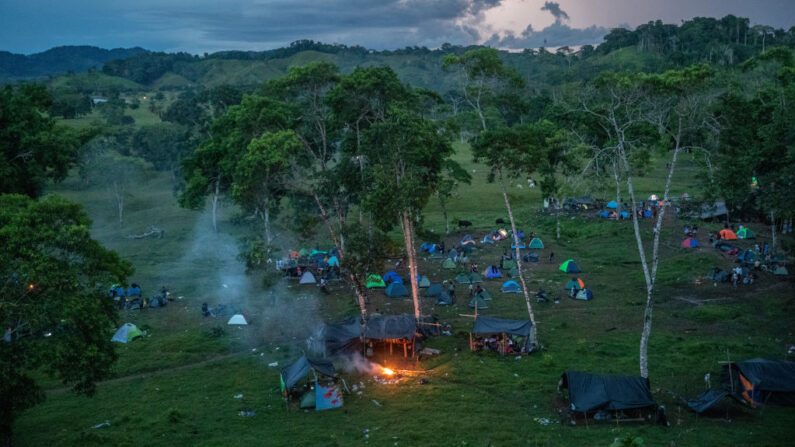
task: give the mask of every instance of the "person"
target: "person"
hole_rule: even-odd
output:
[[[478,268],[477,264],[474,263],[470,265],[470,269],[471,273],[478,273]]]
[[[205,301],[202,305],[202,314],[204,317],[208,317],[210,314],[209,307],[208,309],[208,305]]]
[[[710,233],[709,238],[709,242],[711,245],[714,241],[714,233]]]
[[[763,253],[765,256],[769,255],[769,246],[768,242],[765,242],[763,248]]]
[[[684,229],[684,234],[687,236],[689,236],[690,232],[690,230],[688,226],[685,226]]]
[[[691,230],[691,236],[692,238],[696,238],[698,230],[698,226],[695,226],[695,224]]]
[[[536,294],[536,298],[537,302],[546,302],[547,300],[547,293],[541,288]]]
[[[470,283],[468,287],[469,299],[473,298],[474,294],[474,288],[473,284]]]
[[[325,279],[323,278],[321,278],[319,284],[320,290],[325,294],[329,294],[329,292],[327,288],[327,284]]]
[[[448,293],[450,296],[452,301],[456,300],[455,299],[455,286],[453,281],[450,281],[450,284],[448,289]]]
[[[4,337],[4,341],[7,342],[11,342],[12,340],[12,330],[9,326],[6,331]]]
[[[475,291],[475,295],[477,296],[481,296],[482,292],[483,294],[483,289],[479,283]]]
[[[735,270],[732,273],[732,281],[733,287],[737,287],[738,275]]]
[[[553,262],[554,254],[554,252],[550,252],[549,259],[548,257],[548,262],[551,263]]]
[[[760,253],[761,249],[760,251],[760,245],[757,243],[756,242],[754,248],[756,253]]]

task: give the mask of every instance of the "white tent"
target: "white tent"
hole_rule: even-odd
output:
[[[305,271],[302,275],[300,279],[299,284],[316,284],[317,282],[314,275],[309,271]]]
[[[229,320],[227,324],[230,325],[247,325],[249,324],[249,320],[242,314],[234,314]]]
[[[124,323],[115,333],[111,340],[111,341],[123,343],[127,343],[133,340],[142,336],[142,331],[135,325],[131,323]]]

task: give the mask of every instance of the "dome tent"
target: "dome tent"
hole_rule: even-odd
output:
[[[699,246],[698,242],[694,239],[690,237],[686,238],[681,244],[682,247],[688,248],[692,248],[699,247]]]
[[[409,295],[407,290],[405,286],[401,283],[393,282],[386,289],[386,296],[393,298],[405,297]]]
[[[250,321],[245,315],[241,314],[235,314],[229,319],[227,324],[230,325],[247,325],[251,322]]]
[[[381,288],[386,287],[386,285],[380,275],[374,274],[372,274],[367,277],[367,281],[366,286],[368,288]]]
[[[501,288],[502,293],[521,293],[521,289],[517,282],[513,281],[506,281]]]
[[[142,337],[143,333],[137,326],[131,323],[124,323],[116,332],[112,338],[111,341],[123,343],[127,343],[136,339]]]
[[[577,264],[571,259],[568,259],[560,265],[559,270],[563,272],[570,273],[577,273],[581,272],[581,270]]]

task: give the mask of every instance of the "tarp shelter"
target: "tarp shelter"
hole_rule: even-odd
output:
[[[442,293],[444,289],[440,283],[433,283],[427,288],[425,292],[425,296],[430,297],[438,297]]]
[[[736,234],[739,239],[754,239],[755,237],[755,233],[751,230],[748,228],[743,228],[739,230],[738,230]]]
[[[568,273],[577,273],[581,272],[581,270],[577,264],[571,259],[569,259],[562,263],[559,268],[560,271]]]
[[[397,283],[401,283],[403,282],[401,277],[394,271],[388,271],[382,278],[385,283],[389,283],[392,282]]]
[[[407,290],[405,286],[401,283],[393,282],[386,289],[386,295],[392,298],[405,297],[409,295]]]
[[[773,269],[773,274],[776,275],[788,275],[788,269],[782,264],[778,264],[774,270]]]
[[[423,275],[420,280],[419,279],[418,286],[421,288],[426,288],[430,286],[431,284],[430,280],[429,280],[428,276],[424,275]]]
[[[392,354],[392,349],[394,344],[399,344],[403,346],[404,356],[408,356],[408,349],[410,344],[413,357],[414,349],[415,334],[417,327],[414,315],[403,314],[401,315],[375,316],[370,317],[365,328],[364,338],[371,342],[383,342],[389,344],[390,354]]]
[[[469,305],[470,308],[474,308],[477,306],[478,311],[479,310],[488,309],[488,305],[487,305],[485,300],[480,296],[476,295],[470,300]]]
[[[593,299],[593,294],[591,290],[589,289],[582,289],[576,294],[575,299],[582,300],[589,300]]]
[[[305,271],[302,275],[300,279],[299,284],[316,284],[316,281],[317,282],[313,273],[309,271]]]
[[[515,320],[503,319],[492,317],[478,316],[475,320],[472,332],[472,335],[476,335],[482,336],[494,334],[506,334],[516,336],[526,337],[522,351],[527,352],[531,350],[532,341],[531,336],[532,323],[528,320]],[[470,349],[474,348],[471,344]]]
[[[526,262],[539,262],[539,258],[538,254],[534,252],[529,252],[531,253],[528,253],[523,256],[523,260]]]
[[[518,247],[520,249],[525,249],[526,247],[521,241]],[[514,242],[511,246],[512,249],[516,249],[517,247],[515,243]]]
[[[508,269],[515,268],[516,266],[516,262],[512,259],[506,259],[508,260],[503,260],[502,264],[502,268],[504,269]]]
[[[132,286],[127,289],[126,295],[129,296],[141,296],[142,294],[142,290],[137,286]]]
[[[722,240],[737,240],[738,238],[735,232],[730,229],[726,228],[722,229],[719,233],[720,235]]]
[[[572,371],[566,371],[562,376],[561,387],[569,390],[570,409],[576,412],[589,412],[597,410],[606,410],[611,411],[637,409],[656,406],[650,390],[649,381],[639,376],[602,375]]]
[[[123,343],[127,343],[137,338],[142,337],[143,333],[137,326],[131,323],[124,323],[115,333],[111,340],[111,341]]]
[[[313,371],[317,374],[332,378],[336,377],[335,369],[331,361],[320,359],[309,359],[304,355],[295,362],[287,366],[281,370],[281,384],[282,392],[285,393],[292,389],[296,384],[308,374]]]
[[[618,205],[616,201],[611,201],[606,204],[606,208],[611,209],[615,209],[619,206]]]
[[[682,247],[688,248],[692,248],[697,247],[699,246],[698,242],[694,239],[690,237],[687,237],[681,244]]]
[[[230,325],[247,325],[251,322],[250,321],[245,315],[239,313],[234,315],[229,319],[227,324]]]
[[[502,293],[521,293],[521,289],[519,285],[519,284],[514,281],[507,281],[502,285],[501,289]]]
[[[575,278],[573,279],[568,281],[565,288],[566,290],[570,290],[573,288],[577,291],[581,290],[585,288],[584,282],[579,278]]]
[[[500,278],[503,276],[502,275],[499,269],[494,266],[489,266],[485,274],[486,278],[491,279],[496,278]]]
[[[332,256],[325,262],[331,267],[338,267],[340,266],[338,258],[336,256]]]
[[[702,413],[717,403],[726,396],[729,394],[725,391],[721,391],[710,389],[708,389],[697,397],[693,399],[686,400],[686,404],[689,408],[697,413]]]
[[[372,274],[367,277],[367,281],[366,286],[368,288],[381,288],[386,287],[386,285],[380,275],[374,274]]]
[[[357,352],[360,348],[360,337],[362,333],[361,319],[356,317],[351,317],[339,323],[325,324],[322,330],[320,337],[322,341],[322,349],[325,354],[331,356],[345,352]]]
[[[754,407],[760,404],[772,403],[786,405],[795,405],[795,362],[775,361],[758,358],[724,365],[721,377],[724,389],[733,392],[735,396]]]
[[[456,264],[452,259],[448,258],[443,262],[442,267],[446,269],[454,269],[456,268]]]

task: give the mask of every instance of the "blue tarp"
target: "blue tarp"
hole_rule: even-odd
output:
[[[612,209],[616,209],[617,207],[618,206],[616,201],[611,201],[607,203],[606,208]]]
[[[383,277],[384,282],[387,283],[393,282],[394,283],[402,283],[402,280],[400,276],[394,271],[388,271]]]

